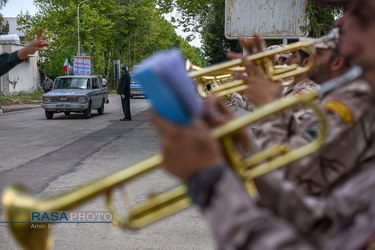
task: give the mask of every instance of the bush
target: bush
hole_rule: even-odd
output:
[[[42,96],[44,93],[40,91],[34,91],[36,92],[28,93],[20,93],[16,95],[2,96],[0,98],[0,106],[16,104],[24,104],[41,103],[42,101]]]

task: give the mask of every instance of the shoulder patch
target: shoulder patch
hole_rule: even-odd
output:
[[[328,101],[325,106],[326,109],[339,115],[342,119],[344,123],[353,123],[354,121],[354,119],[351,110],[343,103],[339,101],[333,100],[329,101]]]

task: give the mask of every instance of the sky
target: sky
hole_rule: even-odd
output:
[[[33,3],[33,0],[8,0],[6,6],[1,9],[0,12],[4,17],[14,17],[18,15],[21,11],[25,13],[27,10],[32,15],[36,13],[36,8]],[[201,47],[201,42],[199,38],[199,35],[196,35],[196,38],[191,42],[190,43],[191,45],[197,47]],[[181,36],[185,38],[188,34],[184,33],[181,28],[176,30],[176,33]]]
[[[1,9],[0,12],[4,17],[14,17],[21,13],[21,9],[23,12],[30,11],[28,12],[32,15],[36,12],[36,8],[33,4],[33,0],[8,0],[6,6]]]

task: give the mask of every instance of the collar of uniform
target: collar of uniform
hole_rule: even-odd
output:
[[[306,84],[310,83],[314,83],[311,79],[307,78],[303,79],[302,81],[296,82],[293,83],[287,86],[287,90],[285,94],[289,93],[295,89],[295,88],[301,86],[299,85],[304,85],[306,82]]]

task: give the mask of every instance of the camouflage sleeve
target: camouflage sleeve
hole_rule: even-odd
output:
[[[230,102],[231,104],[241,108],[247,111],[252,111],[256,108],[255,107],[250,101],[246,99],[246,96],[243,96],[235,92],[230,94]]]
[[[291,223],[303,235],[308,236],[309,242],[313,242],[314,246],[325,246],[325,249],[366,249],[360,247],[370,239],[375,232],[375,223],[372,223],[375,217],[375,202],[372,197],[375,190],[375,182],[372,180],[375,173],[374,165],[358,173],[343,184],[327,197],[306,196],[296,187],[295,183],[291,182],[285,180],[280,172],[273,172],[256,180],[256,184],[260,192],[260,203],[264,206],[268,207],[277,214]]]
[[[358,249],[372,239],[375,229],[375,223],[373,223],[375,216],[375,201],[372,197],[375,190],[375,183],[373,179],[375,168],[371,167],[362,171],[348,181],[328,197],[312,197],[304,195],[293,183],[285,180],[280,172],[273,172],[257,179],[256,183],[260,190],[259,203],[250,197],[233,172],[229,170],[224,172],[216,185],[209,204],[203,208],[203,212],[209,222],[218,249],[336,249]]]
[[[289,110],[285,110],[284,112],[270,116],[258,122],[255,137],[255,141],[256,145],[259,150],[263,150],[271,147],[277,144],[281,143],[285,143],[288,141],[289,133],[289,121],[294,111]]]
[[[276,216],[268,210],[260,207],[251,198],[232,171],[227,170],[222,176],[216,186],[214,194],[209,205],[203,208],[203,212],[210,224],[218,249],[262,249],[266,250],[281,249],[313,249],[295,229],[292,225],[283,219]]]

